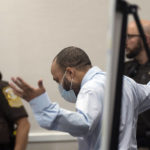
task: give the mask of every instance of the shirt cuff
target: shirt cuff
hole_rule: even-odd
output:
[[[49,106],[51,102],[49,98],[47,93],[46,92],[42,94],[41,95],[36,97],[29,102],[30,105],[34,111],[39,110],[45,109],[44,108]]]

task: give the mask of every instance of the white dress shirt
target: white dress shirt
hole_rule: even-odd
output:
[[[85,75],[83,79],[81,84],[81,88],[77,97],[76,106],[76,112],[70,111],[59,107],[58,103],[52,103],[46,92],[30,101],[30,105],[34,113],[36,119],[40,125],[42,127],[50,130],[54,130],[67,132],[74,136],[78,137],[79,146],[79,150],[100,150],[101,142],[101,125],[103,110],[103,105],[105,84],[106,74],[97,67],[92,67]],[[150,86],[146,85],[142,85],[138,84],[128,77],[124,77],[123,92],[121,120],[120,130],[119,145],[119,150],[137,150],[136,139],[136,126],[138,114],[146,110],[150,107]]]

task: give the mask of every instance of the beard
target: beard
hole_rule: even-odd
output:
[[[66,91],[73,90],[75,93],[77,97],[78,94],[80,89],[80,85],[78,84],[72,83],[65,77],[64,78],[63,83],[63,87]],[[72,84],[72,88],[71,85],[71,83]]]
[[[126,53],[126,57],[130,59],[135,57],[141,52],[142,48],[142,43],[143,42],[139,41],[136,46],[136,47],[131,50],[130,48],[125,48],[129,51],[130,51],[127,55]]]

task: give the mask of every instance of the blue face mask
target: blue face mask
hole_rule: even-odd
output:
[[[62,97],[67,101],[73,103],[75,103],[77,98],[73,90],[72,89],[72,82],[71,80],[70,90],[68,91],[65,90],[62,85],[63,83],[64,78],[66,74],[66,72],[65,72],[63,77],[62,80],[61,85],[60,83],[58,89],[59,87],[59,91]]]
[[[66,91],[62,86],[63,85],[59,84],[59,91],[62,97],[67,101],[73,103],[75,103],[77,98],[73,90]]]

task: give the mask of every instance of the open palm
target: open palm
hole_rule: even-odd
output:
[[[15,94],[21,97],[27,101],[29,101],[38,96],[44,93],[45,91],[45,89],[43,85],[42,80],[39,80],[38,83],[38,88],[35,88],[31,86],[22,79],[23,78],[18,77],[16,78],[12,78],[10,79],[14,82],[13,83],[9,83]]]

